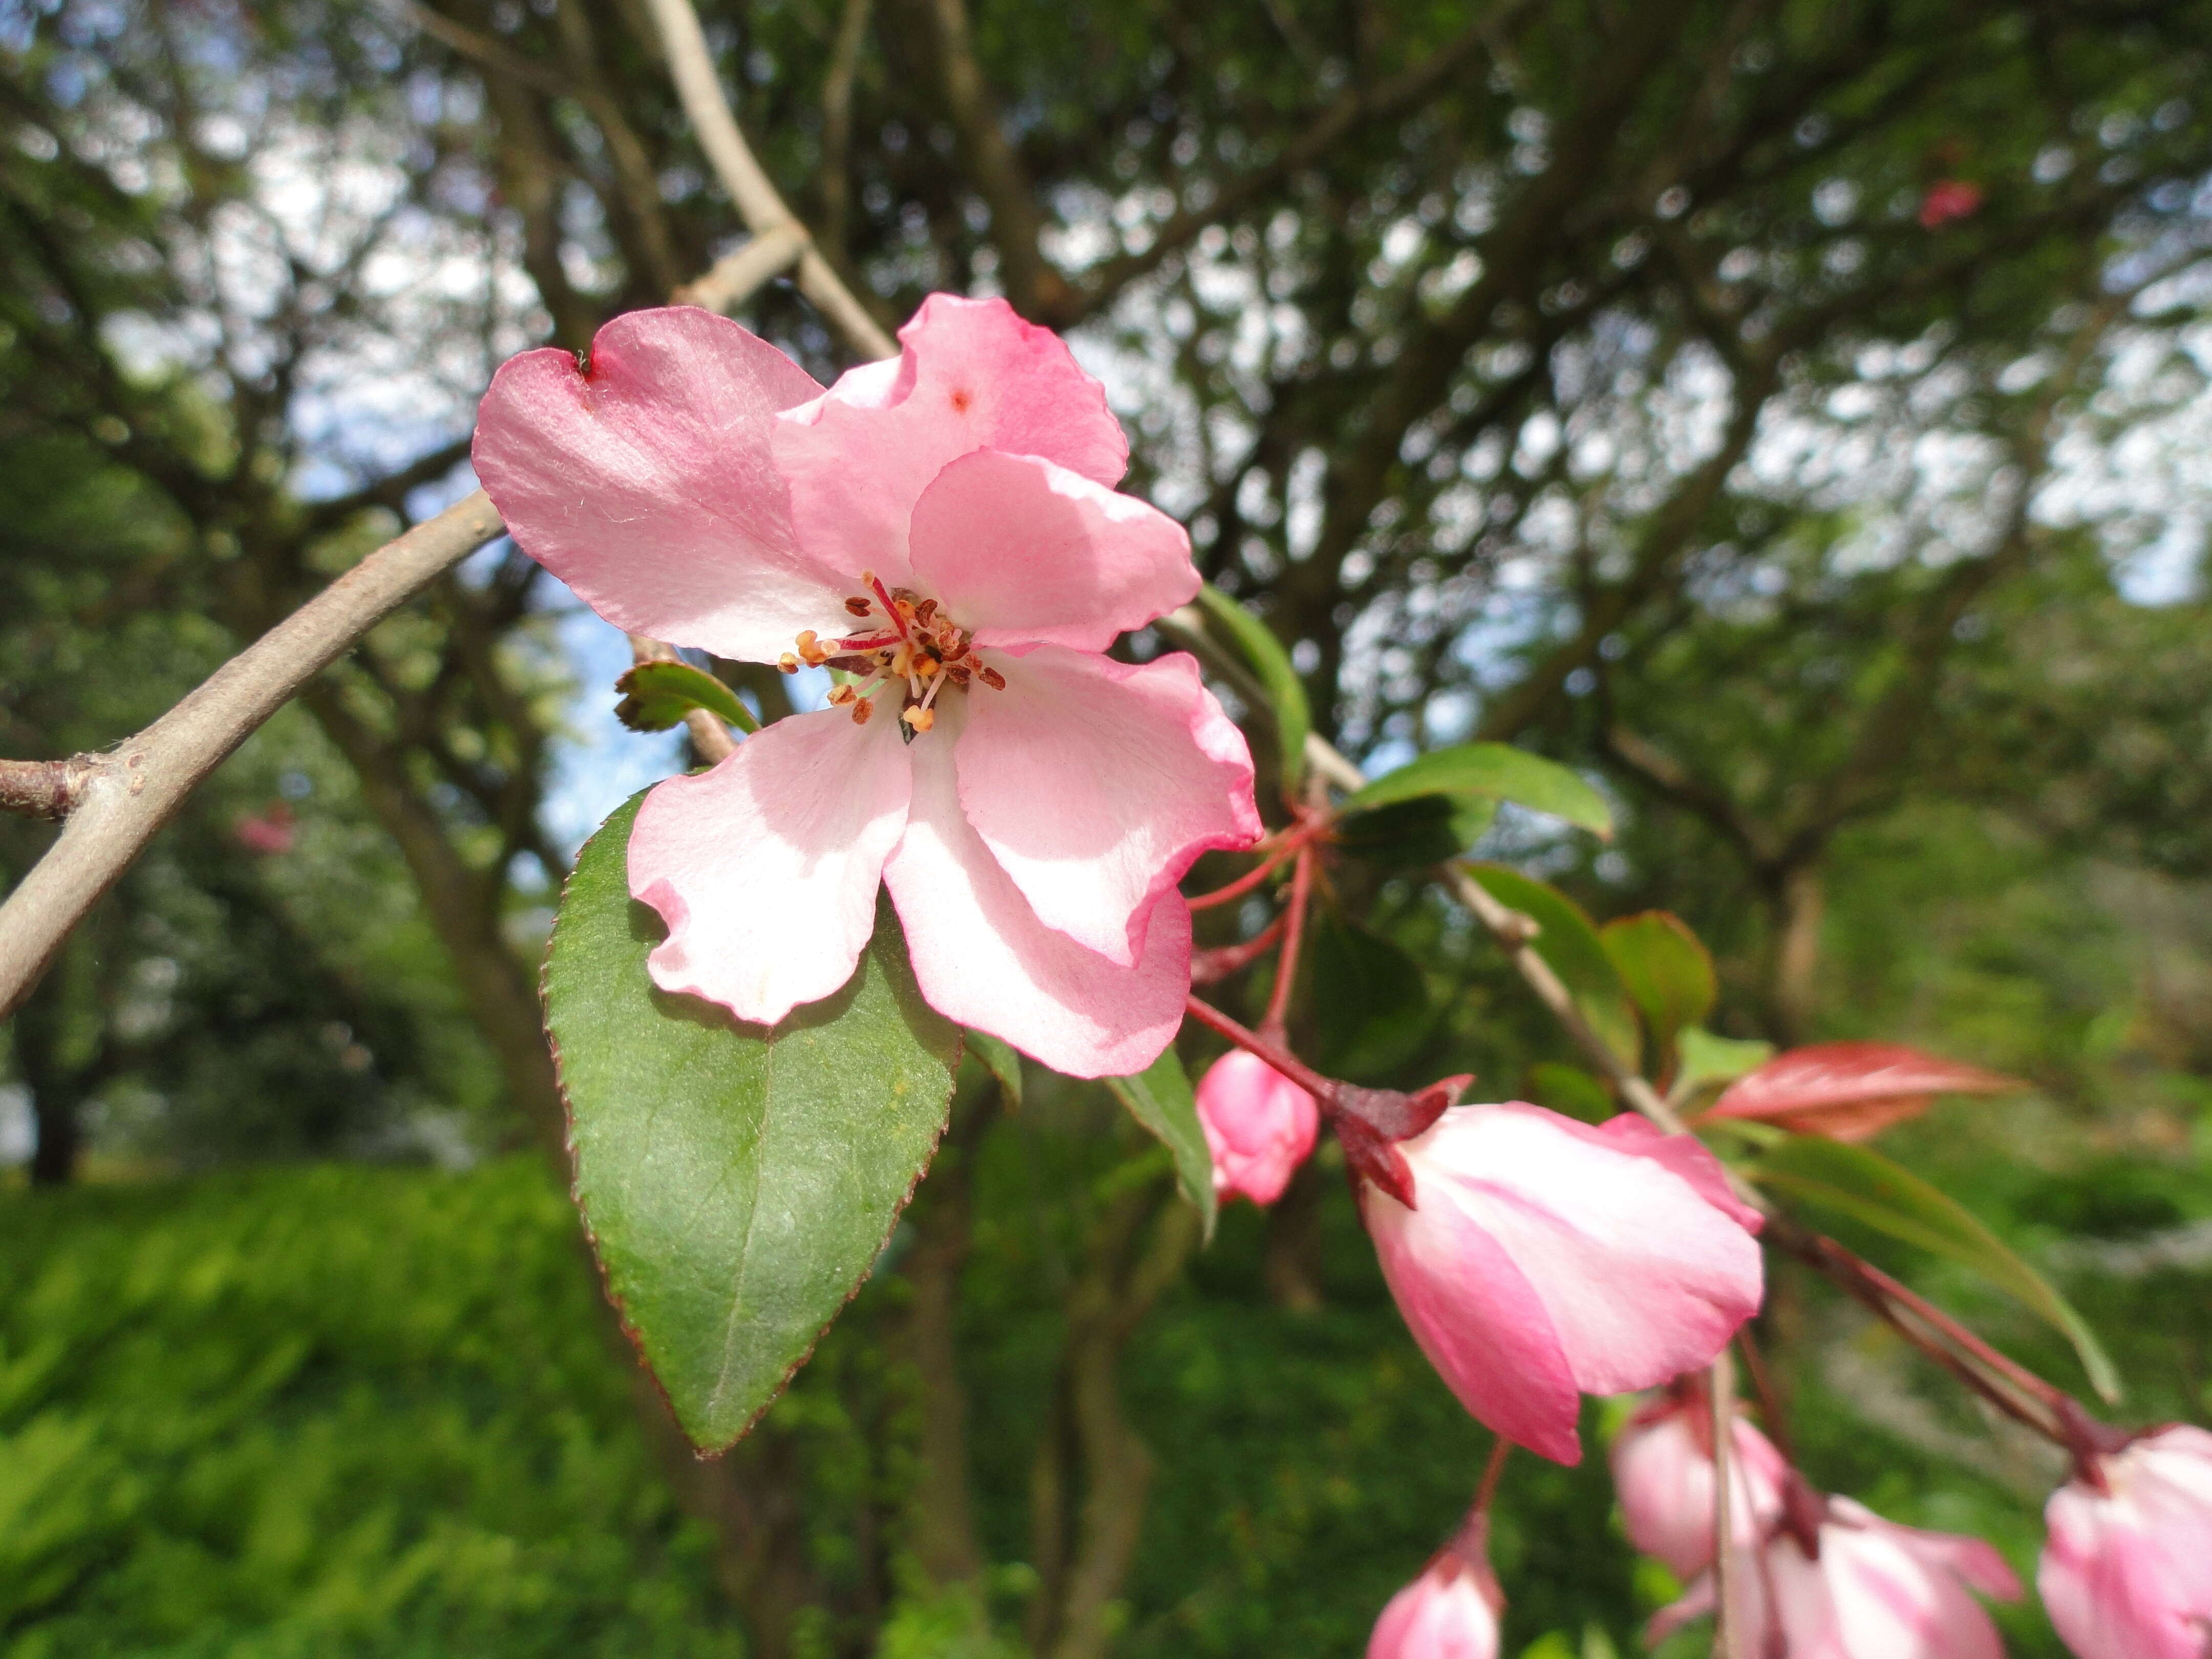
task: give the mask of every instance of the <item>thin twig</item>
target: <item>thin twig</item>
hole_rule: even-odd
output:
[[[794,221],[755,235],[694,281],[676,289],[671,297],[676,303],[693,305],[726,313],[734,310],[761,287],[791,266],[809,246],[806,229]]]
[[[106,753],[47,763],[0,761],[0,809],[67,818],[63,833],[0,906],[0,1020],[13,1013],[34,987],[72,929],[181,807],[194,788],[256,728],[398,605],[504,530],[489,496],[481,489],[375,550],[216,672],[154,724]],[[720,281],[721,309],[748,297],[725,268],[769,239],[760,235],[701,281]],[[775,274],[763,252],[745,270],[755,286]],[[694,740],[709,760],[729,737],[718,729]],[[804,241],[804,229],[794,225],[769,246]]]
[[[0,811],[53,821],[64,820],[80,802],[94,763],[84,756],[51,761],[0,760]]]
[[[1731,1353],[1725,1345],[1712,1360],[1709,1370],[1714,1492],[1713,1507],[1715,1624],[1714,1659],[1739,1659],[1740,1649],[1732,1602],[1737,1565],[1734,1559],[1731,1518],[1735,1376]]]
[[[500,533],[504,526],[487,495],[481,489],[367,556],[279,625],[226,664],[160,720],[111,752],[76,759],[85,769],[76,804],[58,839],[0,907],[0,1018],[18,1007],[78,921],[115,882],[204,778],[308,681],[419,589]]]
[[[755,158],[724,93],[691,0],[647,0],[680,98],[702,149],[747,224],[757,235],[798,225],[797,219]],[[810,241],[798,260],[798,287],[857,351],[874,359],[896,355],[896,344]]]

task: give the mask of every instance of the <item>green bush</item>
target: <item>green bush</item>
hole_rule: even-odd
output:
[[[0,1200],[0,1651],[9,1659],[135,1655],[195,1659],[289,1659],[289,1656],[736,1655],[739,1642],[712,1610],[703,1535],[677,1515],[635,1425],[625,1367],[597,1312],[572,1213],[535,1163],[506,1162],[462,1176],[352,1167],[275,1170],[158,1188],[100,1188]]]

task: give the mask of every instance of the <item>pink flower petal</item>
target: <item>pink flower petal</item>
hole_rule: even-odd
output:
[[[857,727],[842,708],[784,719],[762,730],[707,774],[671,779],[654,788],[639,813],[628,852],[630,892],[662,914],[670,935],[648,957],[653,980],[663,990],[701,995],[752,1023],[773,1024],[800,1004],[826,997],[845,984],[875,926],[878,877],[907,821],[911,772],[890,717]]]
[[[911,528],[912,563],[918,591],[936,598],[981,646],[1018,646],[1046,641],[1086,651],[1103,651],[1116,636],[1192,599],[1200,586],[1183,527],[1147,503],[1036,456],[977,450],[949,463],[928,484],[914,507]]]
[[[1492,1597],[1475,1572],[1448,1557],[1442,1557],[1394,1596],[1377,1620],[1366,1650],[1366,1659],[1495,1659],[1499,1650],[1498,1620]]]
[[[1926,1554],[1923,1534],[1883,1521],[1846,1499],[1831,1499],[1832,1514],[1858,1523],[1823,1525],[1819,1563],[1806,1563],[1794,1545],[1772,1550],[1781,1612],[1790,1654],[1835,1655],[1837,1659],[2002,1659],[2002,1644],[1988,1614],[1956,1574]],[[1827,1590],[1825,1606],[1791,1583],[1808,1569],[1820,1575]]]
[[[1056,1070],[1077,1077],[1127,1075],[1144,1069],[1162,1054],[1181,1024],[1188,984],[1190,914],[1178,895],[1166,894],[1154,908],[1142,958],[1133,967],[1120,965],[1044,925],[962,812],[953,757],[967,709],[957,701],[941,704],[936,728],[913,745],[914,793],[907,831],[884,873],[905,928],[920,988],[933,1006],[959,1022],[1000,1037]]]
[[[702,309],[671,308],[624,313],[599,331],[586,371],[564,349],[527,352],[503,364],[483,402],[472,453],[477,471],[519,544],[609,621],[627,630],[751,661],[775,660],[800,629],[835,626],[850,585],[799,555],[793,535],[788,493],[769,452],[775,413],[817,396],[817,384],[781,354],[736,324]]]
[[[2049,1537],[2039,1567],[2038,1587],[2056,1629],[2080,1659],[2203,1659],[2212,1642],[2212,1433],[2186,1425],[2173,1425],[2099,1461],[2108,1489],[2100,1492],[2077,1480],[2054,1492],[2045,1512]]]
[[[895,585],[908,577],[908,535],[913,511],[924,489],[950,461],[982,447],[1041,457],[1108,486],[1127,471],[1127,444],[1097,380],[1081,370],[1057,336],[1022,320],[1003,300],[975,301],[933,294],[901,331],[902,357],[848,372],[827,394],[779,422],[774,440],[776,459],[790,481],[794,516],[810,552],[837,569],[872,568]]]
[[[1756,1235],[1765,1222],[1760,1213],[1737,1197],[1721,1161],[1692,1134],[1669,1134],[1635,1113],[1620,1113],[1599,1126],[1579,1126],[1580,1132],[1593,1133],[1640,1155],[1658,1160],[1691,1185],[1705,1200],[1736,1220],[1746,1230]]]
[[[1501,1436],[1569,1466],[1579,1462],[1579,1391],[1545,1305],[1527,1278],[1485,1228],[1438,1194],[1431,1203],[1429,1188],[1416,1190],[1422,1209],[1413,1212],[1370,1184],[1362,1184],[1361,1205],[1387,1283],[1417,1344],[1468,1413]]]
[[[1498,1241],[1542,1299],[1580,1389],[1606,1395],[1653,1385],[1707,1363],[1759,1304],[1763,1283],[1759,1249],[1741,1224],[1669,1165],[1585,1125],[1525,1103],[1455,1109],[1403,1149],[1416,1171],[1418,1199],[1425,1205],[1431,1167],[1449,1174],[1444,1188]]]
[[[1242,1195],[1263,1206],[1277,1201],[1297,1170],[1313,1152],[1321,1122],[1316,1097],[1248,1051],[1234,1048],[1217,1060],[1202,1077],[1195,1093],[1196,1112],[1211,1154],[1215,1190],[1222,1199]]]
[[[1133,965],[1146,951],[1146,927],[1154,908],[1205,849],[1249,846],[1262,830],[1252,793],[1252,763],[1243,737],[1201,684],[1195,661],[1178,653],[1136,666],[1054,645],[1006,662],[1004,690],[976,686],[968,693],[968,726],[957,746],[958,795],[967,818],[1041,922],[1119,964]]]
[[[2021,1581],[2000,1553],[1986,1540],[1971,1535],[1949,1534],[1908,1527],[1883,1518],[1851,1499],[1839,1497],[1830,1498],[1832,1513],[1883,1534],[1907,1554],[1931,1570],[1954,1577],[1984,1595],[2001,1601],[2016,1601],[2023,1595]]]

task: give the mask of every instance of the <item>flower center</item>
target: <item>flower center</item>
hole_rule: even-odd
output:
[[[794,652],[783,653],[777,665],[786,673],[795,673],[800,665],[824,666],[860,678],[839,684],[829,696],[832,705],[849,708],[855,724],[865,724],[873,715],[875,694],[888,684],[902,687],[902,737],[908,742],[934,726],[934,703],[947,686],[963,692],[973,679],[995,690],[1005,689],[1005,678],[978,659],[969,635],[940,609],[937,599],[920,598],[907,588],[888,589],[872,572],[862,572],[861,580],[867,592],[847,598],[843,607],[861,623],[859,633],[825,641],[811,629],[797,635]]]

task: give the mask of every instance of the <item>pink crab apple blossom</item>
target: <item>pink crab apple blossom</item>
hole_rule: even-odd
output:
[[[2203,1659],[2212,1653],[2212,1432],[2186,1425],[2171,1425],[2094,1459],[2093,1470],[2058,1490],[2045,1508],[2048,1538],[2037,1575],[2039,1589],[2057,1633],[2081,1659]]]
[[[1685,1581],[1706,1570],[1713,1560],[1715,1528],[1713,1439],[1709,1401],[1701,1390],[1670,1391],[1641,1407],[1616,1438],[1608,1455],[1627,1536],[1636,1549],[1662,1562]],[[1772,1442],[1740,1415],[1732,1419],[1729,1530],[1738,1546],[1751,1548],[1780,1519],[1788,1466]]]
[[[1778,1659],[2002,1659],[2002,1641],[1975,1593],[2003,1601],[2017,1600],[2022,1592],[2017,1577],[1996,1549],[1980,1539],[1910,1528],[1889,1522],[1845,1497],[1820,1498],[1804,1492],[1808,1514],[1803,1527],[1784,1524],[1772,1531],[1759,1551],[1740,1550],[1732,1578],[1731,1606],[1740,1652]],[[1654,1645],[1680,1626],[1713,1611],[1713,1579],[1709,1571],[1678,1601],[1655,1616],[1645,1633]]]
[[[1759,1304],[1764,1284],[1754,1213],[1731,1195],[1717,1160],[1690,1136],[1668,1136],[1627,1115],[1594,1127],[1530,1104],[1451,1107],[1420,1133],[1395,1145],[1410,1192],[1395,1197],[1370,1178],[1361,1184],[1362,1209],[1388,1283],[1417,1342],[1470,1413],[1504,1437],[1564,1464],[1579,1462],[1578,1396],[1648,1388],[1708,1363]]]
[[[777,349],[725,318],[691,307],[629,313],[599,331],[587,363],[550,348],[510,360],[483,400],[473,454],[480,477],[520,545],[620,629],[737,659],[837,671],[830,708],[775,721],[708,772],[662,782],[641,806],[628,850],[630,891],[663,916],[669,933],[649,958],[654,982],[765,1024],[842,987],[873,929],[878,881],[890,889],[923,995],[941,1012],[1076,1076],[1130,1073],[1158,1057],[1180,1023],[1189,978],[1190,916],[1176,884],[1202,851],[1249,845],[1260,833],[1247,745],[1182,653],[1132,666],[1103,654],[1118,635],[1193,598],[1200,584],[1181,526],[1114,486],[1126,470],[1127,446],[1102,391],[1054,335],[1024,322],[1003,302],[933,295],[901,331],[901,356],[851,369],[826,391]]]
[[[1215,1191],[1223,1198],[1242,1195],[1263,1206],[1277,1201],[1298,1166],[1312,1153],[1318,1133],[1321,1113],[1314,1096],[1246,1050],[1234,1049],[1214,1062],[1196,1087],[1196,1110],[1212,1157]]]
[[[1473,1517],[1455,1540],[1430,1561],[1421,1574],[1392,1597],[1377,1620],[1366,1650],[1366,1659],[1495,1659],[1499,1651],[1499,1614],[1504,1601],[1487,1558],[1486,1519]]]

